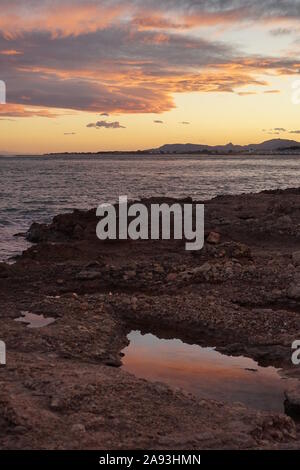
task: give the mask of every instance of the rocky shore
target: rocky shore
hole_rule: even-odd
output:
[[[286,415],[248,409],[239,403],[224,403],[196,398],[187,392],[137,378],[122,369],[122,351],[128,344],[127,334],[133,329],[170,335],[192,344],[216,346],[218,350],[227,354],[251,357],[261,365],[281,367],[285,376],[300,377],[300,368],[291,364],[291,343],[300,338],[300,188],[234,196],[221,196],[205,202],[205,247],[199,252],[187,252],[182,241],[99,241],[95,235],[97,221],[95,210],[59,215],[48,225],[32,224],[26,237],[34,244],[12,264],[0,263],[0,340],[5,341],[7,349],[7,365],[0,368],[0,449],[127,449],[300,448],[300,436],[297,423]],[[31,329],[16,321],[23,313],[29,312],[55,319],[53,323],[43,328]],[[287,410],[300,410],[300,390],[287,391]],[[171,202],[170,198],[154,202]],[[142,201],[148,205],[155,200]]]

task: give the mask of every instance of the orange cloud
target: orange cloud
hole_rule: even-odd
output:
[[[237,94],[240,96],[248,96],[257,94],[256,92],[252,92],[248,91],[250,92],[238,92]]]
[[[11,104],[0,105],[0,116],[11,117],[19,117],[17,118],[24,117],[42,117],[53,118],[58,116],[58,113],[53,112],[48,109],[45,109],[37,107],[24,107],[23,105],[15,104]]]
[[[176,18],[172,19],[168,18],[163,14],[155,14],[151,11],[144,11],[143,13],[136,16],[131,20],[132,25],[136,26],[138,30],[142,31],[145,30],[162,29],[166,30],[171,29],[185,29],[189,26],[180,21],[176,21]]]
[[[215,26],[227,24],[232,24],[238,22],[247,20],[247,8],[240,8],[238,9],[233,9],[228,11],[216,12],[209,12],[205,11],[198,14],[196,13],[183,16],[185,26],[189,28],[203,26]]]
[[[40,115],[54,116],[52,112],[44,111],[50,109],[119,113],[159,113],[171,110],[174,106],[173,93],[192,92],[233,92],[243,96],[253,93],[242,89],[251,86],[271,87],[265,77],[269,75],[289,75],[298,73],[300,60],[292,57],[266,57],[242,52],[229,43],[201,38],[192,31],[171,31],[202,25],[228,24],[253,20],[253,8],[231,7],[243,3],[228,0],[226,9],[220,4],[219,8],[212,9],[204,2],[197,6],[192,0],[173,1],[169,12],[153,0],[149,0],[147,10],[141,0],[133,2],[64,0],[43,1],[31,0],[31,9],[25,0],[3,0],[0,21],[0,67],[3,72],[1,79],[7,82],[7,100],[12,108],[6,107],[1,113],[19,113],[23,116]],[[257,1],[255,6],[259,9],[261,4]],[[269,94],[276,90],[267,90]]]
[[[204,10],[200,12],[195,11],[192,13],[187,14],[183,11],[179,12],[175,10],[167,12],[152,12],[154,11],[146,8],[139,12],[132,20],[132,24],[136,25],[141,30],[164,29],[182,30],[201,27],[232,25],[233,23],[250,21],[247,12],[249,11],[245,7],[222,11],[209,12]]]
[[[0,29],[6,38],[10,39],[28,31],[46,31],[51,33],[53,37],[72,36],[94,32],[115,23],[123,24],[130,23],[139,30],[159,29],[168,30],[189,29],[197,27],[222,26],[237,24],[257,23],[282,25],[286,28],[292,22],[296,24],[299,20],[299,12],[296,5],[291,2],[286,6],[272,0],[247,2],[236,0],[229,0],[211,5],[207,2],[197,2],[189,0],[166,2],[136,0],[132,2],[128,0],[59,0],[48,1],[44,0],[31,0],[29,4],[28,0],[2,0],[1,6]]]
[[[280,93],[280,90],[265,90],[264,93],[267,94],[276,94]]]
[[[85,34],[96,31],[107,26],[122,15],[125,7],[121,5],[111,6],[103,6],[94,2],[79,3],[75,4],[69,1],[65,2],[61,2],[58,7],[54,2],[40,2],[39,6],[26,11],[26,5],[22,9],[17,5],[10,4],[1,6],[0,29],[7,39],[12,39],[26,32],[37,31],[47,31],[51,33],[53,38],[64,36]]]
[[[22,52],[11,49],[12,50],[4,50],[0,51],[0,54],[3,55],[8,56],[12,56],[21,55],[22,53]]]
[[[207,67],[197,72],[181,69],[163,69],[158,71],[149,67],[141,68],[138,61],[107,61],[101,64],[101,69],[52,69],[48,67],[20,67],[17,72],[22,73],[23,82],[34,79],[35,85],[29,96],[23,94],[18,97],[18,103],[27,107],[21,109],[20,113],[23,117],[32,115],[34,107],[29,113],[27,108],[30,101],[30,107],[38,106],[38,115],[47,115],[42,107],[94,112],[125,113],[161,113],[173,109],[175,105],[173,97],[174,93],[193,92],[235,92],[241,96],[255,94],[255,91],[244,91],[240,88],[251,86],[267,87],[270,83],[258,77],[259,74],[267,74],[269,61],[257,59],[257,61],[245,59],[245,65],[242,60],[238,63],[217,64],[212,67]],[[16,111],[8,109],[7,113],[3,110],[3,115],[16,116]],[[275,93],[277,90],[266,90],[266,93]],[[272,60],[270,73],[274,65]]]

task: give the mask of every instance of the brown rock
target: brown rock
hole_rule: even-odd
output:
[[[221,239],[221,235],[217,232],[210,232],[207,238],[207,243],[214,244],[214,245],[219,244]]]
[[[169,282],[175,281],[177,278],[177,274],[172,272],[173,273],[169,273],[167,276],[166,280]]]
[[[300,299],[300,285],[296,284],[295,284],[291,286],[288,291],[288,296],[289,298],[297,300]]]
[[[300,266],[300,251],[296,251],[298,252],[294,252],[292,255],[292,259],[295,266]]]
[[[290,416],[296,417],[294,416],[300,417],[300,386],[297,386],[293,388],[285,391],[285,403],[284,401],[285,412]]]
[[[76,275],[76,279],[84,281],[93,280],[101,278],[101,272],[93,270],[82,270]]]
[[[71,433],[72,432],[75,434],[82,434],[86,432],[86,429],[84,425],[77,423],[79,424],[74,424],[71,429]]]

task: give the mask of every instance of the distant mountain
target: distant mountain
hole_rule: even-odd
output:
[[[271,139],[258,144],[251,144],[243,146],[239,145],[235,145],[231,143],[224,145],[212,146],[200,144],[167,144],[155,149],[148,150],[149,152],[154,154],[173,153],[183,154],[188,153],[226,153],[224,154],[233,153],[244,153],[267,152],[291,151],[300,149],[300,142],[286,139]]]

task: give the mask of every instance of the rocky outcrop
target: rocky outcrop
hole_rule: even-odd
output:
[[[127,335],[133,327],[143,330],[164,328],[170,335],[190,343],[216,347],[225,354],[250,356],[262,364],[285,368],[291,367],[291,343],[300,337],[299,253],[300,249],[300,189],[234,196],[221,196],[206,202],[205,219],[206,242],[202,251],[186,252],[184,241],[99,241],[95,235],[97,220],[95,210],[58,215],[49,225],[32,224],[27,236],[34,244],[11,265],[0,263],[1,340],[6,341],[8,366],[1,368],[0,426],[0,449],[41,448],[110,448],[114,449],[149,448],[158,449],[251,448],[294,448],[300,445],[300,441],[294,421],[281,413],[265,413],[236,404],[197,399],[184,391],[138,379],[122,370],[122,351],[128,345]],[[54,318],[56,322],[35,331],[15,320],[22,310]],[[297,405],[298,394],[287,392],[285,409],[290,415]],[[144,203],[175,201],[154,199]]]

